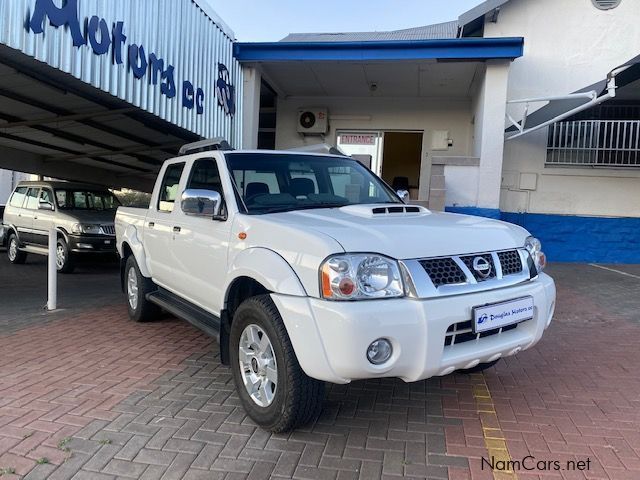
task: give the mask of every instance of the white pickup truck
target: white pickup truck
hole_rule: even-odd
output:
[[[324,382],[345,383],[360,379],[395,377],[412,382],[461,370],[478,372],[537,343],[553,317],[556,295],[554,281],[542,272],[546,261],[539,242],[518,226],[484,218],[432,212],[420,206],[407,205],[379,178],[352,158],[339,155],[286,151],[235,151],[219,149],[186,154],[164,162],[148,210],[119,207],[115,222],[118,249],[122,262],[122,284],[132,320],[152,321],[163,308],[218,338],[222,362],[230,366],[240,399],[250,417],[262,427],[275,432],[287,431],[313,419],[323,406]]]

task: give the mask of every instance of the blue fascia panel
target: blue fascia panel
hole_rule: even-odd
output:
[[[378,61],[440,59],[463,60],[512,59],[522,56],[524,40],[522,37],[509,37],[505,38],[472,38],[408,41],[329,42],[278,42],[256,43],[234,43],[234,56],[241,62],[260,62],[313,61]]]
[[[498,219],[521,226],[541,240],[545,252],[550,261],[563,262],[622,263],[640,263],[640,218],[591,217],[566,215],[504,212],[494,209],[483,209],[475,207],[446,207],[447,212],[461,213]]]

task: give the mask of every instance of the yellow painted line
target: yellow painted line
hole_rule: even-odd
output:
[[[473,383],[473,394],[476,401],[477,411],[481,421],[484,440],[489,457],[493,457],[495,461],[505,462],[505,464],[511,464],[512,459],[509,453],[504,434],[500,427],[494,404],[483,374],[481,373],[476,373],[471,375]],[[495,480],[517,480],[517,474],[512,470],[493,470],[493,476]]]

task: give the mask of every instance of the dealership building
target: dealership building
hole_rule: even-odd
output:
[[[488,0],[450,22],[388,32],[292,33],[279,42],[241,43],[205,0],[113,0],[14,0],[0,3],[0,169],[0,204],[4,203],[20,172],[149,191],[163,160],[176,154],[181,144],[202,138],[223,137],[235,148],[285,149],[320,143],[332,144],[363,162],[392,185],[409,190],[412,202],[421,202],[431,208],[501,218],[523,226],[542,239],[551,261],[640,262],[640,29],[640,11],[635,0]]]

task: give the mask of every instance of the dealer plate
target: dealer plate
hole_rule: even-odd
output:
[[[473,307],[473,322],[474,332],[478,333],[499,328],[531,319],[534,315],[534,306],[533,297],[529,296],[504,302],[477,307]]]

